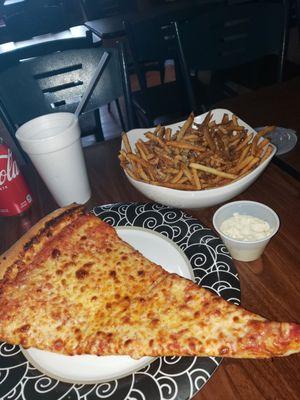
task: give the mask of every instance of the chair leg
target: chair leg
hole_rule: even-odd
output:
[[[102,127],[101,120],[100,109],[98,109],[93,111],[96,124],[96,134],[95,132],[96,141],[99,142],[104,140],[104,136]]]
[[[121,110],[119,99],[117,98],[115,101],[117,113],[118,114],[118,118],[119,118],[122,130],[124,131],[126,130],[123,116]]]
[[[159,68],[160,76],[161,83],[162,85],[165,81],[165,66],[164,62],[160,62]]]
[[[138,123],[138,127],[141,128],[149,128],[153,127],[154,123],[148,118],[147,114],[145,114],[141,112],[138,111],[140,110],[136,110],[135,113],[135,118]]]

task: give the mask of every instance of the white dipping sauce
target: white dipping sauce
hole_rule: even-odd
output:
[[[271,234],[273,230],[267,222],[258,218],[248,215],[241,215],[238,213],[234,213],[233,216],[227,219],[222,223],[220,227],[220,231],[224,234],[234,239],[244,241],[254,241],[258,240],[263,239]]]

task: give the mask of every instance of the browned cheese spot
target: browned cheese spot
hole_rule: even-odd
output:
[[[62,349],[64,344],[63,340],[59,339],[58,339],[54,341],[53,344],[54,348],[59,351],[60,350]]]
[[[85,268],[89,268],[93,266],[95,264],[93,262],[90,262],[86,263],[81,267]]]
[[[20,339],[20,343],[24,348],[28,348],[28,342],[26,338],[22,337]]]
[[[184,311],[188,311],[190,308],[185,304],[183,304],[179,306],[179,309]]]
[[[117,275],[116,271],[112,270],[110,272],[109,270],[109,275],[113,278],[115,278]]]
[[[196,350],[196,346],[195,343],[193,339],[191,339],[188,341],[188,345],[191,350],[194,351]]]
[[[81,280],[87,277],[89,273],[83,268],[81,268],[77,270],[76,273],[76,278],[80,280]]]
[[[64,269],[68,269],[66,268],[71,267],[75,264],[72,262],[67,262],[63,264],[62,267]]]
[[[157,326],[160,320],[158,318],[154,318],[153,320],[152,318],[151,324],[153,327]]]
[[[26,324],[18,328],[18,331],[24,333],[22,332],[27,332],[30,328],[30,324]]]
[[[45,288],[46,289],[50,290],[54,287],[53,286],[51,283],[47,282],[47,284],[46,282],[44,286]]]
[[[55,248],[55,249],[52,250],[51,256],[53,259],[57,259],[61,254],[60,250],[59,250]]]
[[[229,347],[225,346],[224,346],[220,348],[219,347],[219,351],[221,355],[225,355],[229,353]]]

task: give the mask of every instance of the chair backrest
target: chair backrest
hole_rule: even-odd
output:
[[[146,93],[147,85],[145,71],[159,69],[164,65],[165,60],[177,58],[177,56],[174,38],[174,33],[170,34],[170,21],[161,17],[149,17],[141,20],[131,21],[124,20],[123,22],[129,46],[135,73],[137,74],[138,80],[142,91]]]
[[[123,14],[130,11],[136,10],[137,7],[136,0],[80,0],[84,11],[84,13],[87,19],[92,19],[108,17]]]
[[[131,53],[135,70],[138,76],[139,82],[142,89],[146,87],[145,78],[141,66],[152,62],[156,62],[163,64],[166,59],[177,59],[176,44],[174,38],[174,33],[171,26],[171,22],[185,20],[194,16],[206,10],[208,6],[201,5],[190,5],[184,6],[156,12],[155,7],[148,16],[142,18],[139,16],[123,22]]]
[[[213,10],[181,23],[174,22],[173,26],[184,76],[188,78],[189,70],[222,70],[244,64],[253,61],[270,54],[275,54],[279,55],[278,72],[278,81],[282,80],[282,72],[285,52],[287,16],[284,2],[273,3],[269,2],[256,2],[216,6]]]
[[[277,3],[265,2],[263,3],[250,3],[216,7],[213,11],[177,25],[178,36],[182,46],[186,60],[191,67],[214,70],[228,68],[251,61],[255,60],[267,54],[276,54],[281,55],[283,51],[286,22],[285,9],[283,3]]]
[[[28,39],[38,35],[62,31],[68,28],[68,23],[67,16],[65,12],[63,1],[55,1],[47,2],[38,0],[34,1],[30,0],[30,1],[21,2],[19,8],[12,12],[4,11],[4,18],[8,33],[12,41],[19,41]],[[4,7],[7,9],[11,7]]]
[[[69,50],[55,53],[21,62],[0,73],[0,100],[5,107],[5,111],[15,128],[25,122],[33,118],[47,113],[65,111],[74,112],[80,99],[91,79],[104,51],[108,51],[110,55],[109,60],[102,75],[97,84],[83,112],[90,112],[124,95],[127,113],[131,113],[131,107],[126,90],[123,58],[124,54],[122,49],[116,48],[106,49],[101,47],[96,48]],[[128,126],[132,128],[132,116],[128,114]]]
[[[136,61],[143,63],[150,61],[164,60],[169,56],[174,56],[174,53],[170,53],[170,45],[173,41],[174,37],[170,30],[172,21],[178,21],[190,18],[196,14],[200,9],[190,6],[185,8],[162,13],[156,13],[155,10],[145,18],[140,18],[139,15],[136,19],[126,20],[123,22],[130,47]]]
[[[134,22],[126,20],[123,22],[130,48],[133,56],[136,61],[142,63],[150,61],[157,60],[161,59],[162,55],[162,39],[157,21],[153,18],[148,18],[141,21]]]
[[[23,60],[53,53],[59,51],[74,49],[86,48],[90,48],[94,46],[93,39],[92,35],[90,31],[86,31],[86,36],[61,38],[52,40],[41,41],[36,43],[30,43],[33,41],[23,42],[25,46],[17,46],[15,49],[1,53],[0,54],[0,71],[4,70],[17,63],[21,60]]]

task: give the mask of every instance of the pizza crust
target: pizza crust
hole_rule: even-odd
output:
[[[47,215],[30,228],[31,229],[27,232],[5,252],[0,256],[0,280],[3,279],[5,273],[8,267],[17,260],[24,251],[24,247],[27,243],[31,242],[46,228],[46,224],[52,221],[56,223],[65,218],[66,214],[83,212],[83,206],[75,204],[71,204],[71,205],[58,209],[54,211]]]

